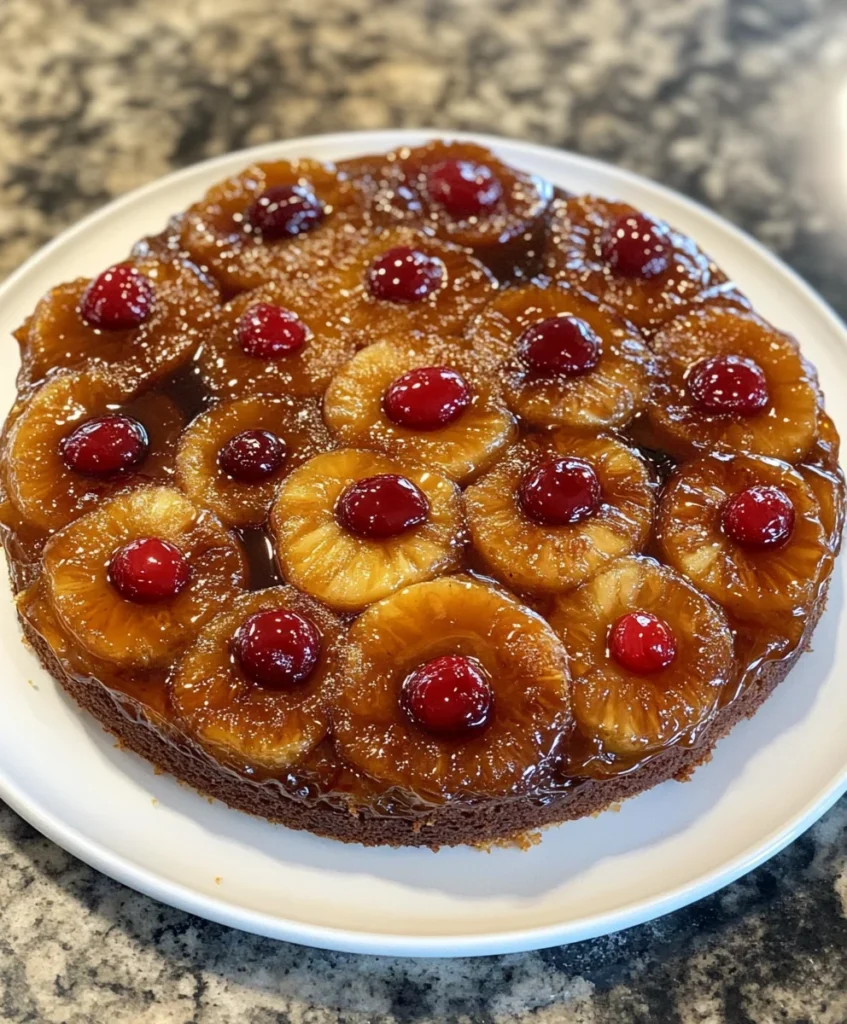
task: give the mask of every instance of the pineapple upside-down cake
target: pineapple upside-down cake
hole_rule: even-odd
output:
[[[562,193],[474,144],[436,142],[331,165],[308,160],[257,164],[226,180],[100,275],[55,286],[16,333],[22,351],[18,395],[2,434],[0,519],[22,630],[49,672],[122,743],[199,790],[244,811],[341,840],[431,846],[524,839],[532,828],[590,814],[668,778],[684,779],[740,717],[751,715],[803,652],[820,615],[843,526],[844,492],[836,433],[814,371],[793,338],[766,322],[696,243],[667,224],[620,202]]]

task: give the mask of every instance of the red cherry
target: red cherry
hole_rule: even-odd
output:
[[[440,288],[445,278],[445,268],[440,260],[408,246],[399,246],[388,250],[373,261],[367,271],[367,286],[372,296],[377,299],[398,303],[409,303],[423,300]]]
[[[271,689],[284,689],[304,683],[316,668],[320,655],[321,643],[319,631],[310,620],[293,611],[279,609],[262,611],[252,615],[241,624],[233,638],[233,651],[238,662],[246,675],[254,682]]]
[[[795,523],[795,511],[792,501],[784,491],[774,486],[757,485],[746,489],[735,495],[725,503],[722,513],[722,527],[727,536],[737,543],[747,547],[760,548],[773,547],[784,543],[792,534]]]
[[[286,446],[284,440],[269,431],[256,429],[243,431],[229,439],[219,452],[218,462],[223,472],[235,480],[245,483],[257,483],[268,479],[282,467],[286,457]]]
[[[110,561],[108,573],[110,581],[123,599],[142,604],[155,603],[175,596],[188,584],[190,577],[190,566],[182,552],[172,543],[153,537],[133,540],[115,551]]]
[[[671,246],[664,230],[654,221],[642,214],[633,214],[619,217],[611,227],[602,244],[602,256],[613,270],[627,277],[652,278],[665,272],[670,264]]]
[[[666,622],[649,612],[637,611],[622,615],[612,627],[609,637],[609,651],[613,658],[629,671],[640,674],[656,672],[668,667],[676,657],[676,643],[673,633]]]
[[[554,376],[573,377],[585,375],[597,366],[601,355],[601,341],[590,325],[580,318],[569,316],[557,316],[532,324],[523,330],[518,340],[518,354],[531,370],[542,376]]]
[[[769,399],[767,381],[761,368],[753,359],[732,355],[726,355],[701,360],[690,369],[687,382],[688,389],[696,404],[703,411],[709,413],[730,413],[744,416],[756,414],[767,406]]]
[[[500,200],[503,193],[502,184],[490,167],[468,160],[448,160],[432,167],[427,174],[427,189],[431,199],[454,217],[464,219],[487,214]]]
[[[354,484],[343,493],[336,506],[336,515],[341,525],[350,532],[363,538],[378,539],[393,537],[422,524],[428,517],[429,503],[425,495],[414,483],[401,475],[385,474],[362,479]]]
[[[597,513],[601,500],[600,483],[595,471],[589,463],[579,458],[561,457],[544,462],[528,472],[521,481],[518,494],[520,503],[527,516],[533,521],[542,525],[558,526],[578,523]]]
[[[245,218],[248,224],[266,239],[271,240],[293,237],[312,230],[322,222],[325,216],[325,208],[309,188],[299,185],[282,185],[266,189],[248,208]]]
[[[246,354],[258,359],[274,360],[297,354],[307,341],[307,327],[294,312],[272,304],[261,302],[248,307],[238,320],[237,331],[238,340],[242,349]]]
[[[439,366],[412,369],[393,381],[384,394],[383,407],[386,414],[391,421],[399,425],[423,431],[436,430],[457,420],[471,402],[471,391],[469,385],[459,373],[447,367]]]
[[[137,327],[148,319],[152,312],[155,301],[155,292],[152,282],[135,267],[129,264],[118,264],[104,271],[88,285],[81,299],[80,312],[83,319],[93,327],[104,330],[127,330]]]
[[[95,476],[103,476],[131,469],[144,460],[149,449],[149,439],[144,426],[134,418],[119,413],[93,418],[82,423],[60,442],[60,454],[67,467],[80,474]]]
[[[407,711],[417,725],[436,736],[451,737],[467,736],[480,731],[490,721],[493,709],[493,693],[487,672],[475,658],[458,655],[447,655],[432,660],[418,667],[403,682],[401,700]]]

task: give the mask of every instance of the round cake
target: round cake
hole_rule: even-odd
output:
[[[259,163],[220,183],[96,277],[56,285],[15,332],[21,351],[18,393],[2,434],[0,526],[24,637],[56,680],[128,748],[207,795],[269,820],[345,841],[397,845],[527,843],[541,826],[596,813],[667,779],[684,780],[740,718],[751,715],[806,649],[823,607],[845,515],[838,433],[826,412],[817,374],[793,338],[767,322],[697,243],[661,220],[616,200],[568,194],[471,143],[437,142],[330,164],[308,160]]]

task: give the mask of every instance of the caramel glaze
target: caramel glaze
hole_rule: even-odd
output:
[[[14,591],[19,594],[19,613],[30,628],[47,642],[71,679],[106,687],[118,713],[132,720],[147,723],[184,752],[207,763],[211,756],[182,731],[167,698],[167,671],[129,672],[90,658],[72,640],[57,621],[38,581],[39,560],[47,535],[20,522],[8,500],[0,504],[0,525]],[[257,785],[278,788],[280,795],[299,801],[322,802],[331,807],[381,817],[424,817],[436,805],[396,789],[383,787],[339,760],[328,737],[296,768],[276,777],[249,765],[216,761],[217,768]],[[637,757],[609,754],[572,725],[561,741],[559,749],[513,799],[527,799],[527,792],[541,806],[591,780],[609,780],[638,771],[665,752],[667,748]],[[777,636],[735,624],[737,670],[724,690],[718,711],[738,700],[758,679],[764,668],[789,659],[797,652]],[[249,563],[251,589],[256,590],[282,583],[269,532],[264,527],[236,531]],[[188,422],[211,403],[193,367],[162,383],[160,390],[179,404]],[[675,461],[662,452],[645,445],[641,425],[636,423],[621,436],[637,446],[652,469],[657,495],[672,472]],[[809,457],[809,467],[840,482],[840,471],[824,451],[815,450]],[[713,719],[707,719],[694,731],[675,739],[677,745],[695,747],[708,743]],[[496,585],[470,549],[460,571]],[[821,592],[826,588],[837,547],[822,569],[819,585]],[[546,601],[522,594],[526,604],[543,614],[548,610]],[[654,553],[652,539],[645,553]]]
[[[187,756],[237,777],[238,783],[273,788],[281,797],[375,817],[402,817],[414,820],[426,817],[437,804],[382,785],[353,770],[336,755],[331,738],[327,738],[294,769],[276,776],[251,765],[220,761],[209,754],[182,731],[168,699],[167,670],[127,671],[90,657],[75,644],[56,619],[39,581],[40,557],[48,535],[21,522],[8,500],[0,493],[0,529],[20,614],[29,635],[44,641],[68,678],[87,685],[104,687],[120,716],[149,727]],[[554,753],[510,800],[530,800],[543,807],[586,785],[631,775],[668,751],[666,747],[646,755],[626,757],[605,752],[572,724]],[[736,671],[727,684],[715,714],[690,733],[676,737],[671,745],[707,748],[725,729],[713,729],[716,718],[768,673],[779,675],[778,666],[797,656],[797,649],[776,635],[735,623]],[[822,566],[818,585],[821,604],[840,539],[843,516],[843,482],[834,444],[822,439],[807,459],[808,471],[834,482],[830,555]],[[271,537],[264,527],[236,531],[249,563],[251,589],[257,590],[284,582],[274,557]],[[194,363],[159,385],[158,389],[178,404],[188,422],[209,406],[211,401]],[[639,449],[651,469],[658,498],[675,465],[674,460],[651,444],[649,433],[640,419],[623,432],[622,439]],[[525,239],[523,265],[514,265],[511,252],[495,270],[503,285],[531,279],[539,269],[538,239]],[[138,244],[142,250],[173,252],[178,246],[178,221],[174,221],[165,231]],[[470,549],[460,571],[497,585]],[[543,614],[549,610],[546,601],[519,594],[528,605]],[[645,554],[655,554],[655,538],[650,539]],[[451,798],[473,804],[467,796]]]

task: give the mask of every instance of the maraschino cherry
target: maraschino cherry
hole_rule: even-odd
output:
[[[348,488],[341,496],[336,506],[336,516],[341,525],[352,534],[369,539],[386,539],[403,533],[426,522],[429,512],[429,502],[421,490],[411,481],[403,476],[392,474],[383,474],[362,479]]]
[[[587,374],[597,366],[601,355],[601,342],[596,333],[587,322],[579,318],[565,315],[549,318],[530,325],[524,329],[518,340],[518,354],[529,369],[539,376],[577,377]]]
[[[320,656],[321,643],[319,631],[310,620],[295,612],[285,609],[259,611],[244,621],[237,631],[233,640],[233,652],[244,673],[254,682],[271,689],[286,689],[304,683],[315,670]]]
[[[456,421],[471,402],[471,390],[466,380],[456,371],[446,366],[413,368],[392,382],[383,396],[383,408],[388,418],[396,424],[413,429],[425,431],[436,430]]]
[[[561,457],[545,461],[525,474],[520,484],[518,494],[520,503],[526,515],[540,525],[559,526],[578,523],[596,514],[601,502],[601,487],[596,472],[588,462],[579,458]]]
[[[324,206],[310,189],[301,185],[283,185],[272,187],[264,191],[251,205],[246,214],[246,222],[266,239],[275,240],[296,236],[314,229],[322,222],[325,216]]]
[[[689,373],[687,381],[688,389],[697,407],[707,413],[747,416],[756,414],[767,406],[769,399],[767,380],[761,367],[752,359],[735,355],[724,355],[705,359],[694,365]]]
[[[275,360],[298,354],[307,340],[308,330],[306,326],[295,313],[282,307],[268,303],[261,302],[249,306],[240,317],[237,327],[237,335],[240,346],[246,354],[258,359]]]
[[[107,331],[128,330],[139,326],[151,316],[155,302],[155,292],[152,282],[131,264],[118,264],[104,271],[89,284],[82,297],[80,305],[81,316],[90,326]]]
[[[500,180],[488,166],[467,160],[448,160],[432,167],[426,176],[427,190],[432,200],[443,208],[452,216],[459,219],[467,219],[488,214],[502,198],[503,190]]]
[[[110,581],[121,597],[133,602],[143,604],[154,603],[174,597],[182,591],[190,581],[190,566],[184,554],[173,544],[160,538],[151,537],[136,539],[119,548],[111,558],[108,572]]]
[[[229,439],[219,452],[218,463],[223,472],[233,479],[243,483],[259,483],[272,477],[284,464],[286,456],[286,446],[284,440],[270,431],[257,429],[244,431]]]
[[[663,229],[654,221],[642,214],[630,214],[617,219],[611,227],[602,244],[602,256],[612,270],[626,277],[638,277],[649,279],[664,273],[669,267],[671,255],[671,245]]]
[[[622,615],[613,625],[609,635],[609,651],[613,658],[626,669],[638,674],[645,674],[659,671],[670,666],[676,655],[676,642],[673,634],[667,623],[650,612],[636,611]]]
[[[145,427],[137,420],[124,414],[113,414],[93,418],[82,423],[63,439],[60,446],[60,454],[67,467],[80,474],[92,476],[106,476],[128,471],[141,463],[149,451],[149,440]]]
[[[777,486],[756,485],[739,492],[728,500],[723,509],[721,519],[723,530],[728,537],[737,543],[749,548],[770,548],[785,543],[792,534],[795,523],[795,510],[792,501],[784,491]]]
[[[424,663],[407,676],[402,687],[402,702],[414,722],[428,732],[440,737],[466,737],[481,731],[490,720],[493,709],[493,693],[487,672],[477,659],[460,655],[446,655]]]
[[[419,250],[406,246],[398,246],[388,250],[374,260],[367,271],[367,285],[370,293],[375,299],[404,304],[424,300],[440,288],[445,280],[446,272],[442,261]]]

